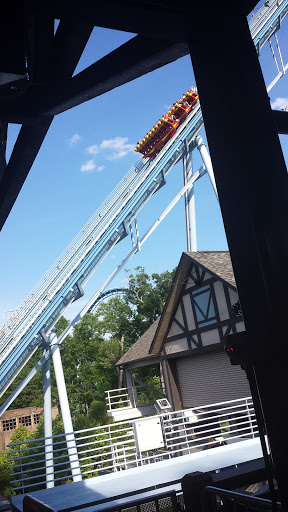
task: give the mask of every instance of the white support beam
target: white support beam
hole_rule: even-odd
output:
[[[82,481],[76,443],[74,434],[66,387],[60,353],[59,343],[56,335],[53,331],[50,336],[50,344],[58,392],[61,410],[66,441],[73,482]]]
[[[211,159],[206,146],[201,136],[197,135],[194,141],[195,146],[199,151],[208,174],[214,191],[217,198],[218,200],[218,194],[215,180],[213,168],[212,164]]]
[[[47,359],[44,364],[42,369],[43,377],[43,396],[44,418],[45,453],[46,479],[46,488],[54,487],[54,473],[53,450],[53,445],[52,418],[52,408],[51,385],[51,378],[50,363],[50,359]],[[43,350],[43,355],[45,356],[47,349],[46,346]]]
[[[197,252],[197,243],[196,222],[195,199],[194,186],[193,184],[185,191],[185,207],[186,229],[187,247],[187,251],[192,252],[190,251]],[[185,142],[185,146],[186,150],[183,157],[183,168],[184,186],[191,179],[193,175],[192,156],[192,152],[190,152],[188,142],[186,138]]]

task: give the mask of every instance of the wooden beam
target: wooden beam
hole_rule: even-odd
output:
[[[77,75],[70,80],[56,85],[54,89],[47,92],[47,96],[43,98],[43,108],[42,112],[46,115],[55,115],[69,109],[109,91],[117,87],[133,80],[182,57],[188,53],[188,46],[184,43],[177,43],[164,41],[154,40],[140,36],[137,36]]]
[[[15,202],[41,146],[53,119],[53,115],[43,118],[40,116],[35,116],[31,125],[24,124],[21,129],[8,164],[2,171],[2,178],[0,182],[0,228],[1,230]],[[42,52],[35,57],[32,69],[41,80],[44,76],[46,80],[54,80],[55,73],[63,77],[71,76],[76,68],[77,64],[90,36],[93,26],[91,25],[82,26],[77,38],[77,24],[72,25],[66,22],[61,22],[55,36],[52,40],[50,54],[46,53],[44,47]],[[47,29],[46,35],[42,40],[43,46],[45,37],[49,33]],[[40,62],[42,54],[44,60]]]
[[[71,20],[76,19],[83,22],[91,22],[96,26],[128,32],[148,37],[179,41],[183,41],[187,40],[187,35],[193,24],[199,22],[199,17],[197,7],[194,3],[183,3],[172,0],[158,1],[128,0],[112,0],[108,2],[92,2],[89,0],[82,0],[80,5],[78,0],[51,0],[48,2],[40,3],[35,0],[31,0],[25,3],[26,11],[37,12],[51,16],[57,19],[62,19],[66,18]],[[240,7],[247,17],[253,8],[258,3],[254,0],[247,0],[240,2]],[[227,1],[227,13],[231,12],[231,20],[233,17],[233,12],[229,11],[230,5]],[[209,1],[206,8],[209,9]]]
[[[74,107],[148,73],[178,59],[189,53],[187,43],[178,43],[156,40],[140,36],[135,37],[72,78],[61,80],[61,75],[55,74],[54,79],[51,83],[31,86],[27,92],[12,105],[7,105],[7,101],[0,101],[0,112],[2,119],[6,119],[12,122],[32,122],[40,116],[55,115]]]
[[[196,81],[199,93],[206,134],[212,161],[222,214],[246,330],[245,338],[242,332],[232,335],[232,340],[239,337],[240,341],[236,350],[242,351],[246,354],[245,366],[249,368],[248,375],[252,374],[256,377],[257,385],[251,387],[253,402],[262,402],[256,413],[257,422],[263,425],[263,415],[274,472],[283,508],[288,507],[287,469],[288,444],[286,428],[287,406],[283,404],[283,394],[287,386],[287,333],[286,310],[288,277],[284,270],[288,259],[288,228],[287,224],[288,210],[287,202],[288,190],[287,170],[257,54],[250,33],[246,18],[236,14],[234,24],[226,26],[224,4],[211,6],[207,17],[207,6],[199,2],[198,9],[200,19],[205,21],[205,27],[200,24],[191,29],[191,57]],[[223,102],[215,101],[215,93],[219,88]],[[201,39],[204,27],[209,37]],[[238,63],[234,66],[226,66],[230,62]]]
[[[9,161],[7,165],[1,182],[0,191],[0,228],[1,230],[14,204],[37,155],[43,141],[51,124],[53,117],[51,117],[36,123],[32,126],[22,126]]]
[[[278,134],[288,134],[288,112],[286,111],[282,111],[272,110],[274,120]]]

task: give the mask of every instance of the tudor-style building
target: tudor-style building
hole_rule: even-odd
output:
[[[183,252],[162,314],[146,332],[124,355],[116,365],[124,367],[128,386],[130,382],[129,375],[131,368],[160,362],[167,397],[175,410],[184,408],[195,407],[250,396],[250,390],[245,372],[238,366],[232,366],[224,351],[225,337],[231,333],[245,330],[243,319],[238,308],[232,307],[238,303],[238,296],[229,253],[222,251],[202,251],[193,253]]]

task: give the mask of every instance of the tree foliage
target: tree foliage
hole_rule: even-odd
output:
[[[75,431],[103,425],[112,421],[107,416],[105,398],[105,390],[118,388],[119,377],[116,365],[122,354],[140,337],[162,312],[165,300],[168,294],[174,272],[153,273],[150,277],[142,267],[137,267],[134,273],[128,273],[128,287],[123,297],[116,296],[104,302],[100,303],[95,313],[86,314],[80,322],[76,325],[72,336],[67,336],[60,347],[65,378],[74,427]],[[40,370],[14,402],[10,408],[42,406],[43,399],[42,390],[42,373]],[[150,401],[150,390],[159,386],[159,367],[155,365],[133,370],[133,375],[152,387],[139,395],[140,402]],[[23,442],[23,447],[28,439],[36,439],[44,437],[44,424],[42,416],[37,429],[33,434],[22,426],[17,427],[11,438],[11,442]],[[10,449],[0,453],[0,483],[1,489],[7,497],[11,496],[9,488],[9,463],[8,458]],[[14,389],[41,357],[42,352],[39,348],[14,382]],[[53,421],[53,435],[62,434],[64,430],[60,413]],[[52,361],[51,360],[52,401],[59,406]],[[58,336],[65,330],[69,322],[62,316],[54,328]],[[6,400],[13,388],[10,388],[3,398]],[[91,468],[96,471],[95,460],[91,461]],[[103,438],[103,450],[107,443]]]
[[[78,415],[89,415],[91,404],[96,401],[105,405],[105,390],[117,388],[119,377],[116,363],[124,352],[142,335],[161,313],[169,290],[174,272],[165,271],[159,274],[155,273],[149,276],[143,267],[137,267],[134,272],[128,271],[128,287],[123,297],[116,296],[104,302],[100,303],[95,313],[86,314],[80,322],[76,325],[72,336],[67,336],[61,345],[61,355],[68,395],[72,414],[75,421]],[[40,370],[14,402],[10,408],[16,408],[32,406],[42,406],[43,401],[42,390],[42,373]],[[41,357],[42,352],[39,348],[24,369],[15,380],[13,385],[4,396],[4,401]],[[155,381],[154,377],[160,378],[155,368],[145,368],[134,372],[142,379],[146,377],[151,384]],[[51,362],[52,390],[52,400],[54,405],[59,405],[52,361]],[[54,328],[58,336],[65,330],[69,322],[62,316]],[[103,413],[99,414],[103,420]],[[98,421],[95,416],[94,421]]]

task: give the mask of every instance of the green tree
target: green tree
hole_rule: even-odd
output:
[[[105,342],[102,325],[97,316],[90,313],[84,316],[82,320],[76,325],[73,336],[69,339],[64,340],[62,348],[62,359],[66,384],[71,407],[73,414],[82,413],[88,414],[89,407],[93,400],[100,398],[97,385],[104,379],[99,365],[99,347]]]
[[[135,267],[135,274],[130,274],[128,288],[124,299],[131,309],[132,313],[133,335],[133,344],[142,335],[157,318],[161,313],[171,285],[174,273],[174,271],[165,271],[160,274],[154,273],[150,276],[145,272],[144,267]]]

